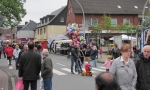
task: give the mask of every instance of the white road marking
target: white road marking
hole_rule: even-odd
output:
[[[94,70],[101,71],[102,72],[107,70],[96,68],[91,68]]]
[[[71,69],[65,68],[60,68],[63,70],[71,73]],[[79,73],[74,71],[75,74],[77,74]]]
[[[59,63],[55,63],[62,66],[67,66]]]
[[[99,67],[99,68],[103,69],[107,69],[104,67]]]
[[[53,73],[57,74],[58,75],[68,75],[55,69],[53,69]]]

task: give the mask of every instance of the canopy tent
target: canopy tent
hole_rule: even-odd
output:
[[[67,40],[70,39],[66,36],[62,35],[58,35],[55,40],[56,41],[63,40]]]
[[[54,41],[54,43],[69,43],[73,41],[71,40],[57,40],[59,41]]]
[[[122,40],[135,40],[137,38],[129,36],[122,34],[124,35],[120,35],[122,36]],[[113,37],[108,40],[114,40],[114,37]]]

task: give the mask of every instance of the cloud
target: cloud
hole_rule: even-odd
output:
[[[27,13],[25,17],[23,18],[21,23],[19,24],[23,24],[27,21],[32,20],[38,23],[39,21],[40,23],[39,19],[45,16],[58,9],[62,7],[63,6],[67,5],[67,1],[69,0],[26,0],[26,4],[25,2],[24,7],[26,9]]]

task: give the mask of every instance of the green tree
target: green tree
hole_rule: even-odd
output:
[[[11,29],[16,26],[20,23],[22,18],[26,15],[26,11],[23,6],[25,2],[25,0],[0,0],[0,14],[4,17],[4,21],[2,25],[3,26],[9,27],[7,26],[11,27]]]

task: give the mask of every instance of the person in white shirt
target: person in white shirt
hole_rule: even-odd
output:
[[[18,45],[16,45],[15,50],[14,48],[13,54],[15,58],[16,64],[16,70],[18,70],[18,68],[19,68],[17,64],[18,60],[18,57],[21,50],[20,50]]]

